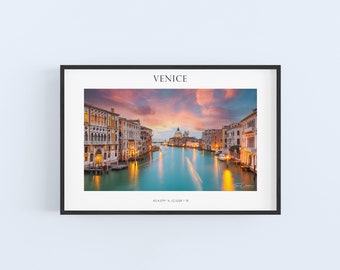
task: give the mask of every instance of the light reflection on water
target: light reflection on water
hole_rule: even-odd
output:
[[[129,178],[131,185],[135,185],[138,180],[139,173],[138,162],[136,161],[134,161],[130,163],[128,169],[129,174]]]
[[[168,147],[162,147],[162,152],[149,153],[143,160],[130,162],[128,169],[117,171],[110,171],[108,174],[98,175],[85,174],[84,181],[85,190],[101,190],[130,191],[134,190],[141,191],[240,191],[256,191],[256,182],[253,173],[244,171],[238,166],[229,161],[228,168],[226,162],[219,161],[217,156],[210,152],[195,149]]]
[[[101,182],[101,176],[99,175],[93,175],[92,178],[92,186],[93,186],[95,190],[100,190]]]
[[[190,173],[195,185],[196,185],[198,190],[202,190],[202,180],[198,173],[197,172],[194,168],[192,163],[191,162],[187,156],[186,159],[187,163]]]
[[[162,158],[163,154],[162,152],[159,153],[158,166],[158,175],[160,180],[164,179],[163,178],[163,162]]]
[[[223,179],[222,185],[222,189],[225,191],[234,191],[235,189],[234,185],[233,176],[230,170],[229,169],[225,169],[223,172],[223,176],[222,181]]]

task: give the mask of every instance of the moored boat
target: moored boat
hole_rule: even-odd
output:
[[[221,153],[220,155],[219,153],[218,159],[221,161],[226,161],[227,159],[227,161],[231,159],[229,158],[231,158],[229,154]]]
[[[222,161],[228,160],[227,159],[227,155],[222,153],[220,155],[219,153],[218,159]]]

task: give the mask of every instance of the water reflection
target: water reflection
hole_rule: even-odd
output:
[[[92,178],[92,184],[95,190],[100,190],[101,184],[101,176],[99,175],[93,175]]]
[[[243,170],[233,162],[229,162],[228,169],[226,162],[221,161],[211,152],[194,149],[171,147],[162,147],[162,151],[151,153],[142,160],[130,162],[128,169],[116,171],[109,171],[108,174],[96,175],[85,173],[84,180],[84,190],[94,191],[98,190],[127,191],[132,191],[136,190],[143,191],[198,191],[202,190],[207,191],[256,191],[257,187],[253,173]]]
[[[222,190],[225,191],[234,191],[235,189],[234,185],[233,176],[230,170],[229,169],[225,169],[223,172],[222,181]]]
[[[193,179],[196,186],[197,186],[198,190],[202,190],[202,180],[201,178],[193,166],[191,162],[187,156],[186,159],[187,163],[192,179]]]
[[[138,163],[136,160],[135,162],[131,162],[129,165],[129,175],[130,183],[134,185],[136,185],[138,180],[139,172]]]
[[[196,155],[196,149],[193,149],[193,153],[192,158],[194,164],[196,165],[196,157],[197,153]]]
[[[212,157],[214,158],[214,177],[218,182],[220,171],[220,161],[219,161],[217,156]]]
[[[159,153],[158,166],[158,174],[161,181],[163,178],[163,153],[161,152]]]

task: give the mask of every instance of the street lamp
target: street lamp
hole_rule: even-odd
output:
[[[228,153],[226,158],[227,160],[227,167],[228,169],[228,164],[230,159],[230,155]]]

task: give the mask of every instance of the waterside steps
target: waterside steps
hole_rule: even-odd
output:
[[[257,174],[257,171],[256,166],[251,166],[241,162],[239,159],[235,158],[232,157],[231,162],[233,162],[236,166],[240,166],[243,171],[246,171],[251,172],[255,174]]]
[[[241,165],[241,168],[242,170],[251,172],[255,174],[257,174],[257,170],[253,167],[248,165]]]
[[[84,170],[85,173],[96,174],[96,175],[103,174],[109,174],[107,173],[111,170],[120,170],[128,168],[128,164],[124,162],[124,163],[111,164],[110,166],[105,166],[89,167],[85,167]]]
[[[111,165],[111,170],[121,170],[127,168],[128,168],[128,164],[126,163],[121,163],[119,164],[115,164]]]

